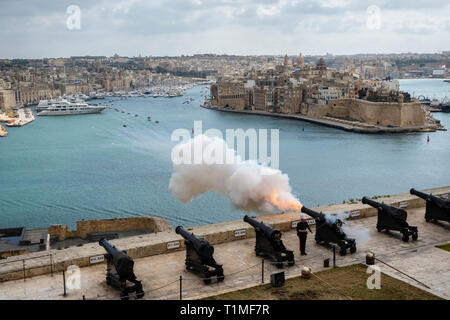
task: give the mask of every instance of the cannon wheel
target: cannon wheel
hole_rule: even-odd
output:
[[[224,276],[222,275],[223,276],[218,276],[217,279],[218,282],[220,282],[224,281]]]
[[[143,292],[136,293],[136,297],[139,298],[143,298],[144,296],[144,292],[142,291]]]
[[[345,256],[347,252],[348,251],[344,248],[341,248],[339,252],[339,253],[341,256]]]
[[[204,284],[210,284],[211,283],[211,279],[209,276],[208,278],[204,278],[203,280]]]
[[[356,252],[356,245],[355,247],[354,245],[350,247],[350,253],[352,253],[352,254]]]
[[[378,227],[376,227],[378,232],[381,232],[383,229],[382,228],[377,226]]]
[[[418,233],[416,232],[415,231],[412,235],[412,240],[414,240],[414,241],[418,239]]]
[[[125,292],[121,292],[120,297],[121,300],[129,300],[129,298],[128,293],[124,291]]]
[[[292,266],[295,265],[295,261],[291,260],[293,261],[288,261],[288,266]]]
[[[408,242],[409,241],[409,237],[408,233],[404,232],[406,233],[403,233],[403,235],[402,239],[404,242]]]

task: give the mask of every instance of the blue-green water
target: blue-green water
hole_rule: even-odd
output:
[[[220,195],[208,193],[185,205],[174,198],[168,188],[172,167],[170,156],[172,145],[170,135],[175,128],[192,129],[194,120],[203,120],[203,128],[234,129],[263,128],[280,130],[280,169],[289,175],[293,191],[305,205],[312,206],[337,202],[366,195],[390,194],[407,192],[412,186],[419,189],[450,185],[450,132],[429,133],[430,140],[427,144],[427,133],[369,135],[357,134],[298,121],[248,115],[240,115],[217,112],[199,107],[201,86],[188,91],[184,97],[168,99],[160,98],[131,98],[124,100],[113,98],[105,101],[126,113],[105,109],[102,114],[58,117],[37,117],[36,121],[22,128],[8,128],[9,136],[0,140],[0,228],[17,226],[42,227],[58,223],[74,227],[77,220],[145,215],[154,215],[167,218],[172,224],[197,225],[242,218],[243,213],[232,209],[231,205]],[[440,80],[402,80],[401,88],[412,93],[439,97],[450,96],[450,85]],[[450,129],[450,114],[435,114],[446,127]],[[186,97],[196,99],[190,104],[182,104]],[[153,122],[146,121],[149,114]]]

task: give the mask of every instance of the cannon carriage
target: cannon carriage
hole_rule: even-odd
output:
[[[106,283],[120,291],[120,296],[121,300],[129,300],[129,293],[136,292],[136,297],[141,299],[144,295],[144,293],[141,280],[136,277],[133,270],[134,262],[126,253],[126,251],[121,251],[104,238],[101,238],[99,243],[108,253],[104,255],[107,263]],[[134,284],[130,286],[127,285],[127,281]]]
[[[343,256],[347,254],[348,249],[352,254],[356,252],[356,243],[355,239],[347,237],[341,227],[343,222],[339,219],[335,219],[332,221],[329,219],[321,212],[320,213],[303,206],[301,211],[315,219],[316,227],[315,240],[317,244],[328,246],[332,244],[339,246],[339,254]]]
[[[224,275],[222,265],[217,264],[214,258],[213,259],[214,248],[210,243],[203,239],[199,238],[192,233],[185,230],[182,226],[178,226],[175,231],[185,239],[186,251],[186,259],[185,261],[186,269],[202,276],[205,284],[211,283],[212,277],[216,276],[217,281],[220,282],[224,280]]]
[[[295,263],[293,251],[287,250],[283,243],[281,239],[282,234],[279,230],[275,229],[270,226],[256,220],[246,215],[243,220],[251,225],[255,230],[256,235],[255,254],[258,256],[264,256],[269,258],[274,261],[277,268],[282,268],[285,261],[288,266],[293,266]]]
[[[393,230],[398,231],[402,233],[402,240],[406,243],[411,235],[412,240],[418,240],[418,230],[416,226],[410,226],[407,222],[407,213],[404,209],[396,207],[382,203],[363,197],[361,203],[370,205],[378,210],[377,231],[380,232],[384,230]]]
[[[410,193],[419,197],[426,201],[426,207],[425,218],[426,222],[434,221],[435,222],[440,220],[450,222],[450,200],[442,198],[418,191],[413,188],[410,189]]]

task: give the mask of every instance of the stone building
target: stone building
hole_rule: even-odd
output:
[[[39,103],[40,100],[44,100],[61,95],[61,90],[57,89],[43,88],[39,88],[32,87],[28,88],[20,88],[15,91],[15,99],[18,105],[30,105]]]
[[[300,107],[303,97],[303,91],[300,87],[296,86],[283,86],[285,87],[276,88],[274,95],[274,105],[277,112],[288,114],[300,113]]]
[[[249,102],[248,91],[241,82],[224,82],[211,86],[211,103],[217,106],[227,108],[231,108],[237,110],[243,110],[247,107]]]
[[[262,111],[269,111],[268,94],[267,90],[263,88],[264,89],[258,88],[254,88],[253,91],[253,100],[254,104],[253,105],[255,110]]]
[[[16,102],[15,95],[13,90],[0,90],[0,110],[2,109],[6,109],[15,108],[16,106]]]

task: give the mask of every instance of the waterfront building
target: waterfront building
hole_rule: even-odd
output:
[[[14,93],[14,91],[10,90],[1,90],[0,88],[0,110],[4,110],[14,108],[16,107],[16,101]]]

